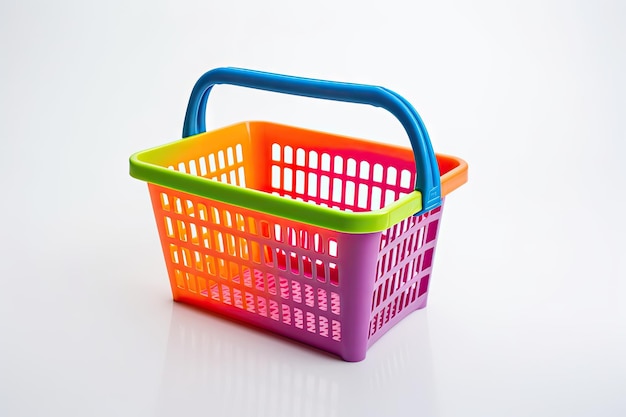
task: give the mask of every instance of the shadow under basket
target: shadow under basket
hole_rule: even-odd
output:
[[[200,134],[133,155],[131,159],[131,173],[141,179],[143,170],[151,170],[149,189],[174,299],[201,307],[299,341],[335,354],[347,361],[363,361],[369,347],[392,327],[411,312],[426,306],[443,204],[417,216],[412,215],[421,210],[421,196],[414,188],[416,178],[414,154],[411,149],[265,122],[245,122],[217,130]],[[467,181],[467,164],[459,158],[436,154],[443,197]]]

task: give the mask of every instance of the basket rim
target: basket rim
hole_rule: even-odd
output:
[[[373,233],[382,231],[422,210],[422,194],[415,190],[383,208],[359,212],[349,212],[280,196],[263,191],[220,182],[201,176],[176,171],[151,162],[153,156],[176,147],[184,143],[189,146],[216,131],[255,123],[271,124],[298,130],[324,134],[328,133],[270,122],[255,122],[249,121],[235,124],[137,152],[130,156],[130,175],[137,179],[209,199],[257,211],[263,212],[283,218],[340,232],[355,233]],[[442,197],[467,182],[467,163],[460,158],[436,153],[437,161],[453,167],[441,176],[442,190]],[[333,134],[335,136],[366,143],[382,143]],[[390,148],[405,148],[390,144]]]

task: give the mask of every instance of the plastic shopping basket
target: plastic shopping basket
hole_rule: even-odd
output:
[[[174,300],[189,303],[331,352],[350,362],[364,360],[368,347],[413,310],[425,308],[444,196],[467,181],[467,164],[459,158],[434,154],[426,129],[414,108],[400,95],[381,87],[316,80],[231,68],[218,68],[204,74],[196,83],[189,102],[181,140],[134,154],[130,159],[131,176],[147,181],[169,276]],[[265,122],[244,122],[205,133],[206,102],[213,85],[226,84],[316,98],[368,104],[385,108],[401,122],[409,137],[412,149]]]

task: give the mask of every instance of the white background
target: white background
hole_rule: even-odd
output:
[[[620,1],[315,1],[69,1],[8,0],[0,3],[0,416],[301,416],[626,416],[626,304],[624,167],[626,96],[626,6]],[[470,182],[447,198],[427,309],[412,314],[370,349],[366,361],[352,365],[305,347],[172,302],[146,186],[128,175],[128,157],[134,152],[180,138],[184,112],[192,85],[203,72],[218,66],[236,66],[311,77],[382,85],[403,94],[422,114],[436,151],[461,156],[470,164]],[[222,87],[209,100],[208,128],[251,119],[265,119],[393,143],[408,144],[398,123],[381,110]]]

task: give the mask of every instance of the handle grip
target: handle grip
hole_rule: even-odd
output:
[[[320,80],[291,76],[237,68],[216,68],[205,73],[196,83],[192,91],[186,113],[183,129],[183,138],[206,131],[205,120],[207,100],[213,86],[219,84],[226,84],[306,97],[372,105],[386,109],[400,121],[407,133],[412,147],[416,164],[416,177],[415,190],[420,191],[422,195],[422,209],[418,214],[431,210],[441,204],[440,176],[436,158],[426,129],[419,115],[410,103],[397,93],[382,87],[359,84]]]

